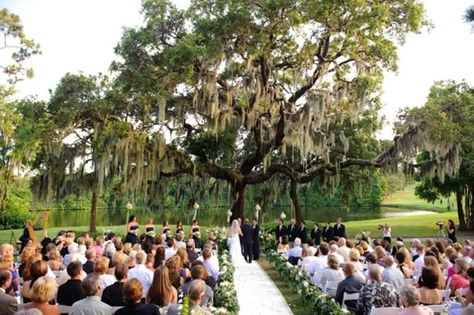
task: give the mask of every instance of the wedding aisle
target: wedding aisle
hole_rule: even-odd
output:
[[[293,314],[285,300],[278,289],[258,264],[254,261],[250,264],[246,264],[236,267],[234,275],[234,282],[237,292],[237,296],[240,307],[239,315],[268,315],[272,314],[291,315]]]

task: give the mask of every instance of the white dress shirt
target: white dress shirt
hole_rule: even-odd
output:
[[[97,296],[90,296],[78,301],[73,304],[72,307],[71,315],[113,315],[112,307],[105,303],[101,302],[101,298]]]
[[[138,264],[133,268],[128,271],[128,279],[136,278],[138,280],[142,283],[145,295],[147,293],[150,287],[153,280],[154,274],[150,269],[146,268],[146,266],[142,264]]]

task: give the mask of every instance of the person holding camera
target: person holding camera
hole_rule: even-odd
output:
[[[448,222],[447,230],[448,234],[448,238],[453,242],[453,244],[457,242],[457,239],[455,234],[456,232],[456,228],[455,224],[453,220],[449,219]]]
[[[391,243],[391,226],[386,223],[385,224],[381,224],[378,226],[378,230],[383,230],[383,240],[387,241],[390,245]]]

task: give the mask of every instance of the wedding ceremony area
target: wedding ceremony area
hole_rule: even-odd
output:
[[[0,188],[0,315],[384,315],[474,315],[474,58],[474,2],[470,0],[445,1],[423,0],[50,0],[3,0],[0,4]]]

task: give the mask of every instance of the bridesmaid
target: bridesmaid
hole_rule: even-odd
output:
[[[197,220],[193,220],[192,222],[191,231],[191,236],[193,239],[195,243],[195,248],[201,248],[200,235],[200,228],[199,224]]]
[[[184,231],[182,221],[177,221],[176,230],[176,234],[181,233]]]
[[[163,223],[162,229],[162,233],[160,234],[167,234],[170,230],[168,222],[168,220],[164,220]]]
[[[153,234],[155,229],[155,227],[153,223],[153,219],[152,218],[148,218],[145,226],[145,233],[149,235],[149,234]]]
[[[139,239],[137,235],[138,233],[138,231],[139,225],[137,221],[136,216],[132,215],[133,216],[130,216],[127,226],[127,231],[126,242],[128,242],[132,244],[133,245],[137,243],[139,243]]]

